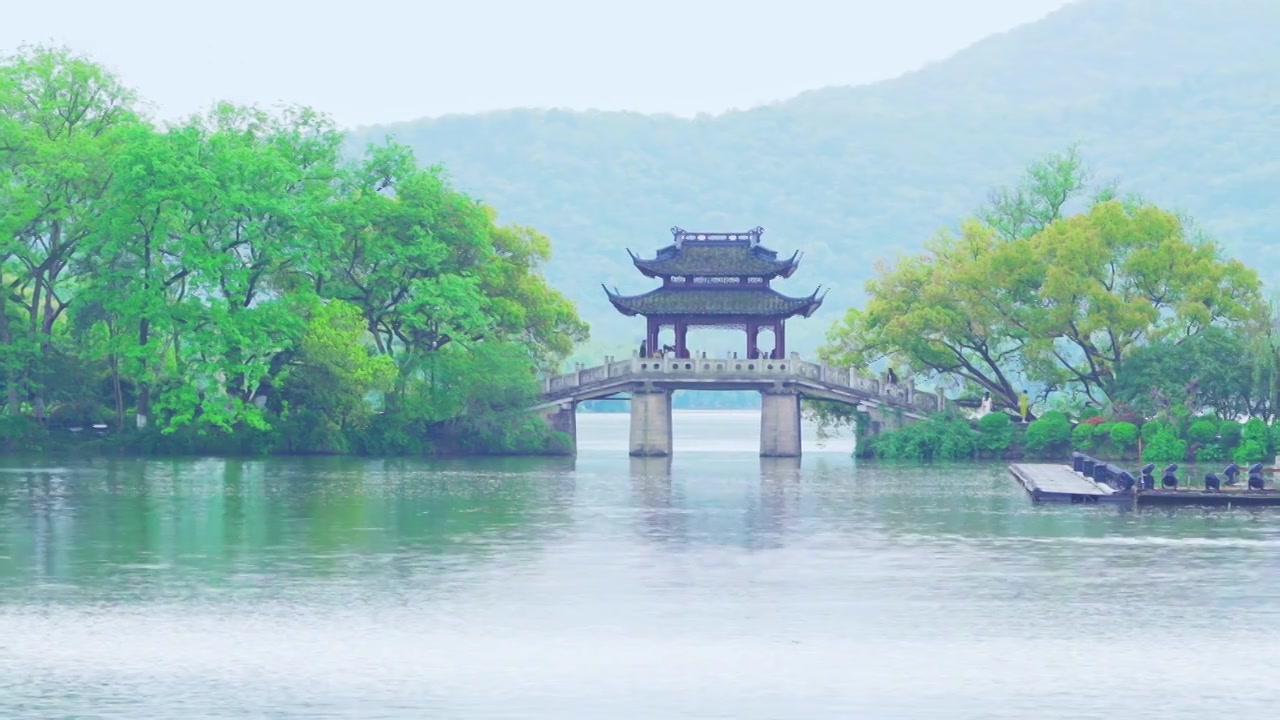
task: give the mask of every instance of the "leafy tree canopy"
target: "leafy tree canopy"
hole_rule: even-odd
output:
[[[440,167],[421,168],[407,147],[376,143],[354,160],[342,156],[344,137],[326,116],[302,107],[274,113],[220,102],[208,112],[161,129],[139,117],[133,93],[98,65],[62,49],[35,47],[0,60],[0,375],[5,413],[41,424],[109,421],[148,437],[221,435],[257,438],[257,449],[338,452],[357,444],[395,452],[417,448],[466,419],[505,451],[513,448],[497,418],[534,393],[537,372],[560,363],[588,333],[573,304],[548,284],[541,272],[551,255],[550,240],[530,227],[498,224],[496,211],[454,188]],[[394,442],[371,441],[375,406],[400,426],[381,428]],[[535,441],[523,420],[515,434]]]
[[[957,379],[973,388],[989,391],[997,405],[1016,409],[1020,390],[1032,383],[1044,393],[1067,392],[1101,405],[1109,402],[1126,362],[1148,343],[1182,343],[1214,327],[1229,330],[1256,327],[1265,314],[1257,274],[1238,261],[1224,258],[1217,244],[1198,233],[1188,221],[1137,198],[1117,199],[1112,188],[1096,190],[1077,213],[1065,214],[1071,202],[1084,200],[1088,177],[1074,150],[1036,162],[1016,189],[998,191],[974,219],[963,222],[957,232],[944,231],[927,244],[925,252],[879,268],[879,275],[868,283],[866,307],[852,309],[832,328],[822,352],[829,361],[861,368],[887,357],[914,370]]]

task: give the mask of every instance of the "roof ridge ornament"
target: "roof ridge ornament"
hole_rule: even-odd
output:
[[[753,246],[759,245],[764,229],[761,225],[744,232],[701,232],[689,231],[674,225],[671,229],[673,236],[673,244],[678,248],[682,247],[684,241],[715,241],[722,242],[726,241],[735,242],[747,241]]]

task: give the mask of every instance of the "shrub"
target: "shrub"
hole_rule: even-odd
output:
[[[1177,437],[1171,427],[1162,429],[1147,440],[1142,451],[1142,462],[1182,462],[1186,459],[1187,445],[1186,441]]]
[[[1101,423],[1095,427],[1095,434],[1098,444],[1108,439],[1109,439],[1111,428],[1113,427],[1113,423]]]
[[[1199,419],[1192,423],[1187,431],[1188,439],[1193,443],[1200,445],[1207,445],[1215,442],[1219,429],[1219,423],[1211,419]]]
[[[1031,450],[1041,452],[1064,448],[1069,445],[1072,435],[1072,427],[1066,415],[1059,411],[1048,411],[1027,426],[1025,435],[1027,447]]]
[[[1264,451],[1270,447],[1270,435],[1269,430],[1265,422],[1258,418],[1252,418],[1245,422],[1242,428],[1241,433],[1242,444],[1252,442],[1257,444],[1262,447]]]
[[[947,415],[940,415],[906,426],[899,430],[886,433],[877,437],[868,445],[867,450],[876,457],[893,460],[958,460],[972,457],[976,449],[977,434],[965,420]]]
[[[16,415],[5,413],[0,413],[0,449],[6,452],[39,451],[43,446],[48,437],[47,428],[34,420],[22,415]]]
[[[1127,422],[1113,423],[1109,436],[1112,443],[1116,448],[1123,450],[1134,448],[1136,446],[1139,434],[1138,429],[1133,423]]]
[[[1087,452],[1093,450],[1096,442],[1095,426],[1082,422],[1073,429],[1071,439],[1072,447],[1078,451]]]
[[[1171,424],[1162,420],[1152,420],[1145,423],[1141,426],[1141,436],[1144,441],[1149,442],[1162,433],[1166,432],[1171,434],[1176,438],[1176,432]]]
[[[1011,423],[1010,416],[1003,412],[992,412],[985,415],[978,421],[979,432],[1007,432]]]
[[[976,440],[978,449],[987,452],[997,453],[1006,450],[1012,441],[1012,430],[1010,417],[1002,412],[993,412],[982,417],[978,423],[978,434]]]
[[[1197,451],[1195,458],[1198,463],[1209,463],[1220,462],[1226,457],[1225,453],[1221,447],[1215,444],[1211,444],[1203,447]]]
[[[1238,445],[1242,434],[1242,427],[1240,423],[1233,420],[1221,421],[1218,426],[1219,444],[1226,450],[1232,449]]]
[[[1234,450],[1233,459],[1236,463],[1245,464],[1255,463],[1264,460],[1267,456],[1267,451],[1265,446],[1256,440],[1243,440],[1239,446]]]

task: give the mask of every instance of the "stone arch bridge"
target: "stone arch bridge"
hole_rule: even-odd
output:
[[[871,415],[871,434],[922,418],[946,408],[948,402],[940,392],[920,390],[909,384],[892,383],[860,376],[854,371],[803,360],[795,353],[784,359],[694,358],[606,358],[603,365],[588,368],[580,365],[572,372],[545,378],[541,401],[534,409],[540,412],[556,430],[568,433],[576,441],[576,405],[581,402],[626,394],[630,396],[630,455],[643,457],[668,456],[672,451],[671,393],[676,390],[755,390],[762,394],[760,455],[766,457],[797,457],[801,455],[801,397],[829,400],[855,406]]]

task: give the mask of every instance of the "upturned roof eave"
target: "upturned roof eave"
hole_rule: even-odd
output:
[[[634,266],[644,275],[651,278],[669,278],[674,276],[691,277],[759,277],[764,279],[789,278],[795,271],[798,263],[793,260],[781,261],[764,261],[774,266],[765,272],[744,270],[736,271],[701,269],[677,269],[669,267],[679,258],[659,259],[646,259],[632,256]]]
[[[768,296],[782,300],[786,307],[776,310],[759,307],[738,307],[724,310],[716,308],[684,309],[645,309],[639,306],[647,299],[656,296],[667,296],[676,297],[691,290],[663,286],[639,295],[623,295],[605,288],[610,301],[618,311],[627,316],[660,316],[673,315],[719,317],[753,316],[758,317],[786,318],[798,316],[809,317],[821,306],[825,295],[818,297],[821,287],[808,297],[794,297],[785,295],[770,288],[732,288],[717,289],[711,292],[730,294],[739,293],[757,298]]]

